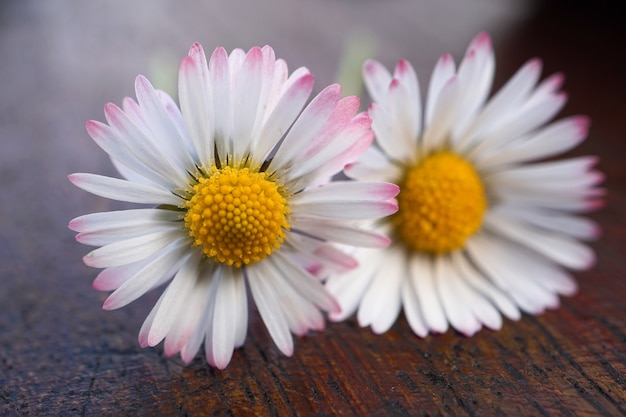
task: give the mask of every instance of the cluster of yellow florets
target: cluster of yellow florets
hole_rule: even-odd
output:
[[[471,164],[452,152],[440,152],[427,157],[419,164],[407,170],[405,176],[400,185],[401,191],[398,196],[399,210],[392,218],[398,236],[406,245],[414,250],[440,254],[461,248],[467,239],[480,228],[487,203],[482,182]]]
[[[285,237],[285,229],[290,228],[287,220],[288,208],[286,200],[281,193],[278,184],[267,179],[265,172],[254,172],[246,168],[225,167],[220,169],[212,167],[210,174],[199,178],[190,191],[192,196],[186,204],[187,213],[183,219],[195,246],[201,246],[204,254],[218,262],[238,267],[260,261],[279,248]]]

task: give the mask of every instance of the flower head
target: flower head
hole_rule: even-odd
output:
[[[328,86],[303,110],[313,88],[313,76],[303,67],[289,75],[285,61],[276,58],[271,47],[234,50],[229,56],[223,48],[216,48],[208,64],[201,46],[195,43],[181,63],[179,78],[180,109],[166,93],[155,90],[143,75],[136,78],[137,101],[126,97],[122,109],[111,103],[104,107],[108,124],[90,120],[86,130],[99,146],[108,153],[125,180],[84,173],[70,175],[70,180],[81,189],[110,199],[151,205],[155,207],[89,214],[70,221],[79,242],[99,247],[85,256],[85,264],[103,269],[93,283],[96,289],[113,292],[104,303],[105,310],[123,307],[154,287],[170,282],[140,329],[139,341],[142,346],[154,346],[165,339],[165,351],[169,356],[180,352],[185,363],[192,360],[203,342],[208,362],[223,369],[230,361],[234,349],[244,344],[248,319],[247,286],[272,339],[284,354],[291,355],[294,347],[290,332],[297,334],[324,327],[323,311],[339,313],[338,303],[309,271],[319,267],[346,270],[357,265],[354,260],[333,247],[332,242],[373,247],[385,247],[390,241],[381,235],[360,229],[357,222],[395,213],[398,204],[388,200],[398,193],[397,185],[367,182],[331,182],[327,180],[362,153],[373,141],[368,114],[358,114],[358,97],[342,97],[339,85]]]
[[[326,286],[339,300],[342,311],[330,313],[333,320],[344,319],[358,309],[357,319],[362,326],[370,325],[375,333],[385,332],[394,322],[402,308],[413,331],[422,337],[431,332],[445,332],[449,325],[467,335],[472,335],[484,325],[493,329],[501,328],[503,315],[514,320],[520,318],[520,311],[536,314],[559,305],[559,295],[572,295],[578,286],[563,267],[578,270],[588,268],[594,263],[594,253],[581,241],[596,237],[600,231],[593,222],[576,214],[598,208],[603,191],[595,187],[604,177],[592,169],[596,158],[583,157],[561,160],[547,159],[573,148],[586,137],[589,123],[587,117],[577,116],[547,124],[566,102],[566,95],[559,91],[563,78],[557,74],[538,84],[541,62],[531,59],[493,98],[487,100],[494,73],[494,58],[489,36],[483,32],[472,41],[457,70],[451,55],[442,55],[432,74],[424,108],[416,75],[408,61],[399,61],[392,75],[377,61],[367,61],[364,67],[365,83],[374,102],[369,111],[378,146],[370,148],[359,160],[346,168],[347,175],[360,180],[392,181],[400,186],[398,213],[376,223],[376,230],[391,235],[394,243],[382,251],[360,250],[355,256],[363,264],[360,270],[330,277]]]

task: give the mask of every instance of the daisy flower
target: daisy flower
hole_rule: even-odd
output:
[[[363,267],[357,271],[331,276],[326,287],[337,297],[342,309],[329,315],[332,320],[342,320],[358,310],[357,316],[360,326],[370,326],[375,333],[383,333],[393,324],[402,308],[414,333],[423,337],[430,332],[445,333],[449,325],[466,335],[472,335],[483,326],[500,330],[503,315],[513,320],[519,319],[522,312],[537,314],[559,305],[559,295],[573,295],[577,284],[564,268],[582,270],[594,264],[594,254],[582,241],[596,237],[600,231],[593,222],[576,214],[598,208],[602,191],[595,187],[602,179],[602,175],[592,170],[596,158],[582,157],[561,160],[547,159],[575,147],[587,136],[589,120],[581,115],[546,124],[565,104],[566,95],[559,91],[563,78],[559,73],[538,84],[542,64],[536,59],[525,64],[499,92],[487,101],[494,73],[494,58],[489,36],[483,32],[472,41],[458,70],[450,54],[442,55],[431,76],[425,107],[421,104],[419,86],[415,72],[407,61],[401,59],[392,74],[376,61],[367,61],[364,66],[365,83],[373,102],[369,111],[378,146],[370,148],[359,160],[345,169],[348,176],[361,180],[393,181],[400,186],[399,212],[376,223],[376,230],[392,237],[393,242],[388,248],[378,251],[362,250],[355,255]]]
[[[112,103],[105,106],[107,124],[91,120],[85,125],[89,134],[110,157],[125,180],[81,172],[68,176],[72,183],[88,192],[110,199],[153,206],[145,208],[89,214],[72,220],[69,225],[80,243],[99,247],[83,257],[86,265],[103,269],[92,284],[98,290],[113,291],[102,306],[108,310],[123,307],[157,286],[169,283],[139,331],[140,346],[155,346],[163,340],[166,355],[180,354],[185,363],[191,362],[204,341],[207,361],[220,369],[229,363],[234,349],[244,344],[248,319],[248,290],[276,346],[288,357],[293,351],[292,332],[298,335],[325,327],[323,312],[339,313],[339,306],[317,278],[307,271],[320,267],[345,270],[356,266],[355,260],[334,248],[332,242],[381,248],[390,242],[387,238],[354,226],[361,219],[373,219],[396,212],[397,204],[391,200],[399,191],[395,184],[345,181],[328,183],[328,179],[363,152],[374,141],[370,118],[366,113],[357,114],[359,99],[353,96],[342,99],[339,85],[331,85],[322,91],[302,110],[313,89],[313,76],[303,67],[289,75],[287,66],[269,46],[228,52],[217,47],[208,62],[201,46],[195,43],[181,63],[179,75],[180,109],[168,95],[155,89],[144,76],[138,76],[135,85],[137,100],[126,98],[121,109]]]

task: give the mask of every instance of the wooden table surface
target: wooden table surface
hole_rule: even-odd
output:
[[[621,2],[544,2],[544,8],[524,0],[423,1],[403,0],[235,1],[138,1],[4,0],[0,8],[0,415],[48,416],[205,415],[250,415],[595,416],[626,415],[626,86],[624,79],[626,26]],[[483,28],[491,33],[496,51],[497,68],[496,85],[501,85],[527,58],[542,56],[546,74],[564,70],[570,101],[560,115],[589,114],[593,121],[589,139],[571,155],[595,154],[601,157],[599,168],[606,174],[607,206],[591,216],[601,224],[604,236],[592,245],[599,258],[594,269],[575,274],[581,288],[578,295],[563,300],[560,308],[537,317],[525,315],[517,322],[506,321],[501,332],[483,330],[470,339],[455,332],[420,339],[413,335],[403,317],[384,335],[378,337],[352,320],[295,339],[295,355],[287,359],[274,347],[256,312],[252,313],[248,338],[224,372],[210,368],[200,355],[187,367],[177,358],[166,358],[161,347],[141,350],[136,339],[140,327],[161,289],[116,312],[100,310],[106,295],[90,287],[97,271],[83,265],[80,258],[90,249],[75,242],[66,222],[77,215],[125,207],[75,189],[65,175],[79,171],[114,174],[109,161],[83,130],[87,119],[103,120],[103,104],[131,95],[135,74],[144,73],[160,87],[174,92],[177,64],[193,41],[200,41],[208,51],[221,44],[228,49],[268,43],[294,68],[305,64],[316,76],[316,91],[334,81],[345,46],[357,44],[389,66],[403,56],[412,61],[424,85],[438,55],[449,51],[459,60],[469,40]]]

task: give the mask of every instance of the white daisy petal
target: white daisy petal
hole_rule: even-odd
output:
[[[307,298],[321,309],[325,311],[336,313],[340,310],[339,305],[326,289],[317,279],[301,267],[297,265],[287,257],[279,253],[269,261],[273,263],[276,270],[281,272],[286,282],[302,296]]]
[[[317,238],[353,246],[379,248],[386,247],[390,243],[390,239],[383,235],[340,222],[335,221],[303,216],[292,216],[294,230],[300,231]]]
[[[595,255],[591,249],[575,240],[567,237],[554,234],[543,233],[530,227],[524,227],[518,223],[507,219],[492,211],[485,219],[485,227],[499,234],[537,251],[555,262],[572,269],[587,269],[591,267],[595,261]]]
[[[215,157],[225,161],[229,147],[229,143],[233,120],[232,121],[231,88],[230,72],[228,56],[224,48],[218,47],[214,51],[209,61],[209,80],[210,82],[214,113],[214,141],[217,154]]]
[[[405,104],[406,113],[399,105],[402,101],[399,101],[391,106],[404,113],[404,122],[409,126],[408,133],[412,141],[407,144],[411,145],[409,149],[414,149],[421,132],[422,122],[422,117],[421,94],[417,76],[411,64],[406,60],[400,60],[394,70],[394,76],[406,90],[409,96]]]
[[[190,49],[188,56],[183,59],[180,68],[179,93],[181,109],[184,118],[199,161],[213,161],[213,127],[211,123],[213,115],[213,103],[211,96],[209,80],[208,65],[204,51],[200,44],[196,43]]]
[[[413,332],[420,337],[426,337],[429,331],[421,312],[417,295],[410,280],[404,279],[402,282],[401,294],[404,313]]]
[[[578,145],[587,135],[589,123],[589,119],[583,116],[567,118],[552,124],[522,141],[518,141],[505,148],[492,153],[491,155],[487,154],[485,159],[481,158],[477,161],[480,165],[482,169],[493,169],[493,166],[500,166],[505,164],[525,162],[541,158],[545,158],[565,152]]]
[[[471,123],[482,106],[491,88],[495,66],[495,60],[491,46],[491,41],[489,36],[485,31],[474,38],[470,44],[466,54],[458,69],[459,82],[463,84],[464,87],[460,96],[451,136],[452,141],[457,142],[457,146],[463,146],[463,143],[459,143],[463,134]]]
[[[334,159],[348,150],[356,143],[362,140],[368,140],[372,137],[369,129],[371,125],[371,119],[365,114],[361,113],[353,118],[348,125],[335,136],[335,142],[334,146],[327,146],[320,149],[307,159],[298,159],[298,165],[293,168],[289,174],[294,180],[300,179],[302,183],[302,177],[316,171],[330,160]],[[300,191],[300,187],[291,186],[295,191]]]
[[[477,291],[493,302],[500,312],[508,318],[512,320],[518,320],[521,316],[519,310],[513,302],[496,286],[489,281],[469,263],[465,256],[460,252],[454,252],[451,256],[455,268],[460,278]],[[484,256],[481,252],[475,256]]]
[[[538,81],[541,70],[541,62],[535,59],[529,61],[523,66],[516,73],[488,102],[483,110],[466,133],[466,136],[473,140],[464,142],[465,146],[458,150],[465,152],[468,145],[473,145],[478,137],[482,138],[480,144],[484,143],[484,137],[489,134],[495,129],[507,123],[515,114],[514,110],[520,106],[520,104],[529,94]]]
[[[389,265],[378,270],[370,286],[364,295],[357,314],[358,321],[361,326],[366,326],[371,325],[373,331],[378,334],[386,332],[394,322],[400,312],[401,306],[401,295],[400,293],[402,280],[404,273],[403,268],[405,260],[401,250],[393,250],[388,253],[389,261]]]
[[[412,155],[407,151],[411,148],[405,143],[409,141],[409,127],[405,127],[404,123],[398,123],[389,109],[376,104],[372,104],[367,111],[374,121],[372,124],[372,129],[376,135],[378,144],[386,154],[390,156],[396,163],[412,163]],[[406,89],[399,85],[398,80],[394,80],[390,88],[396,91],[403,90],[396,95],[403,95],[407,98]],[[403,138],[404,140],[398,144],[397,138]],[[399,101],[404,98],[396,98]]]
[[[363,182],[357,183],[350,181],[335,181],[316,188],[309,189],[291,198],[292,204],[305,204],[314,202],[329,201],[363,201],[374,200],[374,201],[391,199],[397,195],[399,191],[398,185],[387,183],[373,183]]]
[[[388,70],[378,61],[369,59],[365,61],[363,68],[363,79],[372,100],[386,106],[387,95],[386,94],[392,79],[392,77]]]
[[[324,319],[318,308],[311,302],[296,291],[286,279],[286,275],[281,274],[271,277],[268,281],[276,295],[281,309],[291,332],[297,335],[305,335],[310,329],[321,330],[324,328]]]
[[[535,209],[520,207],[512,205],[503,204],[498,207],[494,208],[502,216],[517,222],[524,223],[554,233],[561,233],[579,239],[586,240],[590,240],[598,237],[600,232],[599,226],[591,220],[586,218],[549,210]]]
[[[186,303],[187,308],[182,311],[177,323],[166,337],[164,347],[165,354],[170,356],[180,352],[182,360],[186,363],[189,363],[197,353],[201,345],[205,338],[207,325],[212,307],[215,302],[216,286],[213,277],[218,269],[214,266],[207,266],[206,264],[197,266],[198,276],[195,287]]]
[[[179,241],[174,243],[160,254],[161,255],[147,265],[125,282],[110,295],[105,301],[103,308],[107,310],[111,310],[120,308],[128,304],[171,277],[171,272],[175,270],[187,260],[189,254],[185,254],[185,245]]]
[[[132,263],[144,259],[161,250],[175,240],[181,240],[181,231],[176,229],[167,231],[150,233],[137,237],[112,243],[94,250],[87,254],[83,260],[89,266],[97,268],[103,268],[114,267]]]
[[[171,222],[175,221],[179,218],[180,214],[175,211],[170,210],[148,209],[135,209],[133,210],[126,210],[94,213],[86,215],[80,216],[70,221],[68,227],[73,231],[86,233],[100,231],[110,229],[115,229],[139,225],[164,222]]]
[[[265,325],[273,340],[277,347],[287,356],[293,355],[293,342],[286,319],[277,302],[278,299],[271,285],[266,282],[266,277],[276,274],[266,263],[261,262],[251,268],[247,268],[248,280],[253,298]]]
[[[252,134],[257,116],[257,112],[262,85],[263,54],[260,48],[254,46],[247,54],[235,81],[235,86],[233,91],[232,102],[234,116],[231,136],[233,147],[233,155],[235,160],[241,160],[250,150]]]
[[[334,295],[340,303],[341,311],[328,313],[331,321],[341,321],[352,315],[356,310],[363,295],[369,286],[381,263],[377,253],[367,250],[363,250],[359,253],[365,255],[358,258],[360,268],[340,274],[333,274],[326,282],[326,287],[330,293]]]
[[[86,125],[86,130],[95,142],[116,161],[132,172],[147,179],[153,183],[161,184],[162,183],[169,184],[168,180],[163,177],[156,172],[152,164],[148,165],[134,156],[129,150],[122,137],[116,130],[105,124],[97,121],[89,121]]]
[[[337,83],[326,88],[317,96],[312,101],[304,110],[285,138],[272,161],[272,166],[285,166],[287,161],[292,160],[297,155],[303,159],[309,157],[325,144],[320,141],[326,138],[318,135],[334,111],[341,97],[341,89]]]
[[[468,246],[472,259],[479,267],[485,273],[493,280],[497,280],[500,284],[522,309],[532,314],[541,314],[546,307],[553,308],[558,305],[558,299],[556,295],[544,289],[533,281],[525,278],[528,266],[529,257],[519,256],[523,248],[501,239],[491,236],[487,239],[485,234],[472,239],[472,244]],[[476,247],[480,247],[481,257]]]
[[[124,201],[133,203],[154,204],[168,204],[176,206],[180,204],[181,198],[168,191],[148,185],[135,183],[123,180],[94,174],[80,173],[74,173],[68,177],[73,184],[84,190],[102,197],[120,201]]]
[[[143,126],[147,122],[143,118],[142,108],[135,104],[131,106],[138,113],[131,119],[131,114],[127,114],[113,104],[106,104],[105,109],[105,116],[114,133],[113,142],[108,145],[121,148],[118,152],[129,153],[148,168],[163,178],[155,182],[169,187],[183,183],[186,179],[186,173],[165,157],[168,151],[157,143],[149,132],[149,128]],[[121,162],[130,169],[149,178],[145,173],[145,169],[135,164],[126,165],[126,162],[120,160],[118,154],[111,154],[113,158]],[[131,99],[126,102],[135,103]],[[139,120],[140,125],[133,118]]]
[[[177,273],[160,298],[158,304],[158,308],[153,318],[148,332],[145,336],[145,341],[148,346],[155,346],[163,340],[175,323],[181,310],[187,307],[183,300],[187,299],[189,294],[194,287],[197,271],[196,266],[199,259],[189,259]],[[142,337],[142,333],[140,330],[140,344]],[[199,253],[194,256],[199,258]]]
[[[474,328],[466,325],[462,327],[455,325],[451,322],[456,329],[467,335],[472,335],[471,330],[478,331],[482,324],[494,330],[499,330],[502,325],[502,318],[500,313],[490,300],[484,296],[477,290],[472,287],[464,278],[461,271],[459,271],[454,260],[454,254],[453,252],[447,262],[446,268],[449,268],[449,275],[452,281],[450,286],[455,293],[456,298],[458,302],[464,304],[467,309],[467,315],[473,315],[477,321]],[[464,329],[469,329],[469,331],[464,331]]]
[[[237,273],[230,268],[224,268],[221,276],[217,284],[213,316],[211,341],[212,343],[212,361],[218,369],[224,369],[230,361],[235,346],[236,332],[233,328],[233,318],[236,317],[239,308],[239,303],[247,301],[239,299],[240,292],[236,290],[243,280],[243,276]]]
[[[301,203],[297,205],[297,213],[303,215],[314,216],[318,216],[331,219],[356,219],[356,220],[377,218],[387,216],[397,211],[397,206],[396,202],[386,201],[346,200],[341,201],[335,200],[328,202],[319,202]]]
[[[189,152],[189,145],[185,136],[181,135],[175,124],[165,108],[161,99],[148,80],[141,75],[136,78],[135,86],[138,102],[145,115],[146,121],[150,128],[150,134],[158,147],[167,153],[174,166],[181,172],[184,172],[184,168],[193,165],[193,161]]]
[[[431,76],[428,89],[428,93],[426,103],[424,125],[427,128],[430,124],[435,112],[435,107],[440,99],[441,92],[445,85],[449,83],[450,79],[454,76],[455,70],[455,65],[454,60],[450,54],[443,54],[437,62]]]
[[[313,76],[304,70],[301,75],[297,78],[292,79],[292,81],[282,94],[263,126],[257,143],[254,164],[261,165],[276,144],[277,139],[280,139],[287,131],[297,116],[301,111],[313,88]]]
[[[443,147],[448,139],[458,104],[458,95],[460,94],[462,86],[457,77],[451,77],[448,81],[442,88],[435,104],[434,114],[428,126],[423,134],[421,145],[421,153],[428,154],[434,150]]]
[[[430,259],[420,254],[413,254],[408,261],[408,273],[418,298],[424,320],[430,330],[435,332],[442,333],[446,332],[448,328],[448,323],[445,316],[443,308],[439,300],[436,289],[434,268]]]
[[[434,259],[434,271],[435,285],[439,299],[448,320],[453,327],[465,335],[470,336],[479,330],[481,326],[479,321],[475,318],[468,304],[473,300],[460,296],[460,288],[456,285],[456,271],[452,268],[448,257],[439,256]]]

